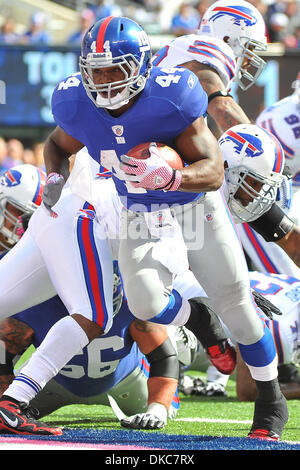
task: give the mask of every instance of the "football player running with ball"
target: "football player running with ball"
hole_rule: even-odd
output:
[[[223,161],[217,142],[205,123],[204,117],[207,107],[207,96],[195,75],[184,67],[168,70],[152,67],[149,40],[141,27],[127,18],[109,17],[94,23],[83,39],[80,61],[81,74],[69,77],[58,85],[53,94],[52,108],[57,127],[46,141],[44,157],[48,176],[43,198],[44,203],[31,218],[29,229],[18,244],[0,263],[0,272],[5,281],[0,288],[1,313],[4,317],[16,313],[22,300],[30,298],[33,277],[28,273],[47,272],[71,315],[59,321],[50,329],[35,356],[22,371],[41,388],[83,347],[100,334],[108,332],[112,323],[112,308],[108,306],[111,290],[112,264],[107,240],[100,237],[102,228],[97,221],[94,209],[72,191],[60,198],[67,174],[64,170],[69,157],[85,146],[93,159],[110,170],[118,193],[124,205],[121,221],[121,236],[118,260],[130,311],[139,319],[162,324],[189,325],[189,316],[197,306],[185,300],[173,287],[174,275],[187,271],[189,266],[206,292],[213,309],[218,313],[237,341],[243,358],[249,368],[258,390],[250,436],[278,440],[288,419],[287,405],[278,385],[276,351],[271,333],[261,321],[252,298],[246,262],[230,214],[220,191],[224,176]],[[186,165],[181,171],[173,169],[153,152],[147,160],[139,160],[125,155],[129,150],[144,142],[162,142],[176,148]],[[12,263],[22,253],[25,244],[30,244],[35,254],[35,261],[21,274],[12,273]],[[35,396],[37,391],[15,381],[7,390],[5,399],[20,400],[26,388],[26,402]],[[16,276],[23,288],[16,299],[12,288],[16,283]],[[103,312],[98,296],[105,298],[107,307]]]

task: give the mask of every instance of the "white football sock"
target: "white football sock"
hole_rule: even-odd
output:
[[[24,366],[4,394],[9,396],[21,402],[28,403],[59,371],[72,357],[81,351],[89,342],[87,335],[81,327],[70,315],[60,320],[52,326],[41,344],[35,351],[29,360]]]

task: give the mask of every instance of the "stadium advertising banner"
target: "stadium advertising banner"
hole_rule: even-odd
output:
[[[46,47],[10,46],[0,45],[0,126],[49,127],[54,126],[50,105],[52,92],[57,84],[73,73],[78,72],[78,60],[79,52],[78,48],[62,47]],[[264,57],[267,64],[257,83],[244,93],[234,85],[231,92],[252,120],[256,119],[257,115],[266,107],[292,93],[291,84],[296,78],[299,68],[299,54],[287,53],[283,56]]]
[[[25,126],[48,127],[54,125],[50,104],[52,93],[56,85],[70,74],[78,71],[78,62],[79,50],[67,48],[37,48],[39,47],[30,48],[22,46],[2,46],[0,48],[0,82],[2,93],[0,92],[1,99],[0,116],[0,125],[5,126]]]

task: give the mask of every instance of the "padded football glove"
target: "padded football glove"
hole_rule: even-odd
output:
[[[167,424],[167,412],[166,407],[158,403],[153,403],[148,406],[148,409],[146,413],[141,413],[125,418],[121,419],[121,424],[123,427],[135,429],[159,429],[163,427]]]
[[[222,396],[227,397],[227,394],[223,385],[216,382],[207,382],[205,385],[197,390],[197,393],[192,393],[196,395],[207,396],[211,397],[212,396]]]
[[[273,313],[278,315],[282,315],[282,313],[280,309],[279,309],[261,294],[254,290],[252,290],[252,292],[255,302],[259,308],[263,311],[266,316],[272,320],[273,320]]]
[[[58,201],[60,197],[63,188],[65,184],[65,181],[63,176],[57,173],[53,172],[48,175],[46,181],[44,188],[42,197],[44,205],[49,212],[51,217],[55,218],[59,215],[52,210],[52,208]]]
[[[177,191],[181,183],[182,176],[181,171],[173,169],[159,154],[155,145],[151,145],[149,148],[150,153],[150,157],[146,159],[138,159],[125,155],[121,155],[121,160],[120,169],[126,174],[125,179],[130,182],[136,188],[141,188],[150,190],[154,190]]]

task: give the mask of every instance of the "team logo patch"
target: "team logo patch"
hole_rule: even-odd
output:
[[[225,141],[231,141],[235,144],[234,149],[237,154],[239,154],[244,151],[246,157],[251,157],[251,158],[260,156],[263,152],[262,143],[260,139],[252,135],[244,133],[238,132],[228,131],[224,137],[220,141],[221,146]]]
[[[212,221],[214,217],[215,216],[211,213],[207,213],[206,215],[205,213],[205,218],[207,222],[212,222]]]
[[[84,218],[90,219],[91,220],[95,219],[95,211],[91,209],[80,209],[79,212],[79,217],[83,219]]]
[[[252,12],[249,8],[241,6],[230,6],[226,7],[217,7],[212,10],[217,13],[212,15],[211,20],[212,22],[219,18],[225,15],[225,14],[230,16],[234,19],[233,24],[240,26],[242,21],[244,22],[246,26],[252,26],[257,23],[257,19],[253,16]]]
[[[112,131],[113,131],[115,135],[120,136],[122,136],[124,131],[124,127],[121,125],[114,125],[116,126],[112,126]]]
[[[192,89],[194,87],[195,83],[195,77],[192,75],[190,75],[188,79],[188,83],[187,81],[189,87]]]
[[[5,173],[1,179],[1,185],[11,187],[19,185],[21,181],[22,175],[19,171],[13,169],[5,172]]]

